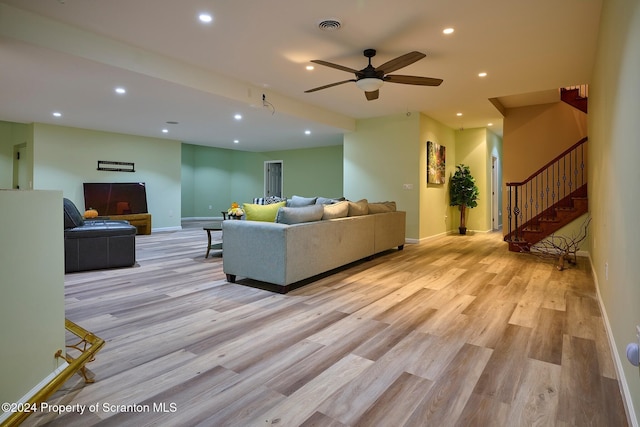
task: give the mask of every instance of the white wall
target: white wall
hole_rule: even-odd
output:
[[[640,3],[636,0],[610,0],[603,3],[596,63],[589,93],[589,203],[593,220],[591,230],[591,254],[596,281],[613,337],[618,358],[624,370],[624,382],[627,386],[636,416],[640,413],[640,371],[625,360],[625,348],[628,342],[637,342],[635,327],[640,324],[640,238],[640,224],[638,217],[640,210],[640,121],[638,115],[640,108],[640,11]]]
[[[0,224],[0,318],[0,340],[2,344],[0,370],[0,402],[17,402],[65,362],[55,358],[54,354],[60,349],[65,350],[63,214],[62,195],[61,191],[40,191],[0,190],[1,219]]]
[[[152,216],[152,226],[154,230],[177,228],[181,226],[181,144],[177,141],[50,125],[35,123],[33,127],[34,188],[62,190],[64,196],[72,200],[82,212],[84,208],[83,182],[146,182],[148,209]],[[109,161],[130,162],[135,163],[135,173],[97,171],[97,160]]]

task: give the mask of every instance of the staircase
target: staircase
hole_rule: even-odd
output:
[[[507,183],[508,199],[507,213],[508,223],[508,234],[503,239],[509,243],[509,250],[517,252],[528,252],[531,246],[588,212],[586,159],[588,138],[585,137],[537,171],[524,181]]]
[[[580,85],[560,89],[560,94],[561,100],[576,108],[585,113],[589,112],[588,111],[588,85]]]

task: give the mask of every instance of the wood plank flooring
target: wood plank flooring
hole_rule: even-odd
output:
[[[97,382],[87,385],[76,375],[48,402],[87,405],[86,413],[35,413],[22,425],[79,426],[327,426],[628,426],[593,282],[586,259],[560,273],[551,261],[509,252],[499,233],[443,237],[426,243],[405,245],[404,251],[391,250],[369,261],[358,262],[285,295],[225,282],[221,255],[205,258],[207,239],[201,223],[190,222],[180,231],[137,236],[137,266],[133,268],[69,274],[65,278],[67,318],[107,340],[95,361],[87,365]],[[99,410],[90,411],[88,405],[97,405]]]

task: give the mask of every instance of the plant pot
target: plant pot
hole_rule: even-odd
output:
[[[459,234],[462,235],[466,235],[466,229],[467,231],[466,227],[459,227]]]

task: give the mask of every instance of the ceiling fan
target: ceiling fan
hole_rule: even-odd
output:
[[[403,75],[388,75],[390,73],[414,63],[427,56],[423,53],[415,51],[400,56],[385,63],[378,67],[373,67],[370,59],[376,55],[376,49],[367,49],[362,53],[367,57],[369,62],[368,66],[361,70],[357,70],[340,65],[321,60],[313,60],[310,62],[349,72],[354,73],[356,78],[342,81],[322,86],[305,91],[305,93],[309,93],[350,82],[355,82],[358,87],[364,91],[368,101],[378,99],[379,95],[379,89],[385,82],[416,85],[427,86],[439,86],[444,80],[435,78]]]

